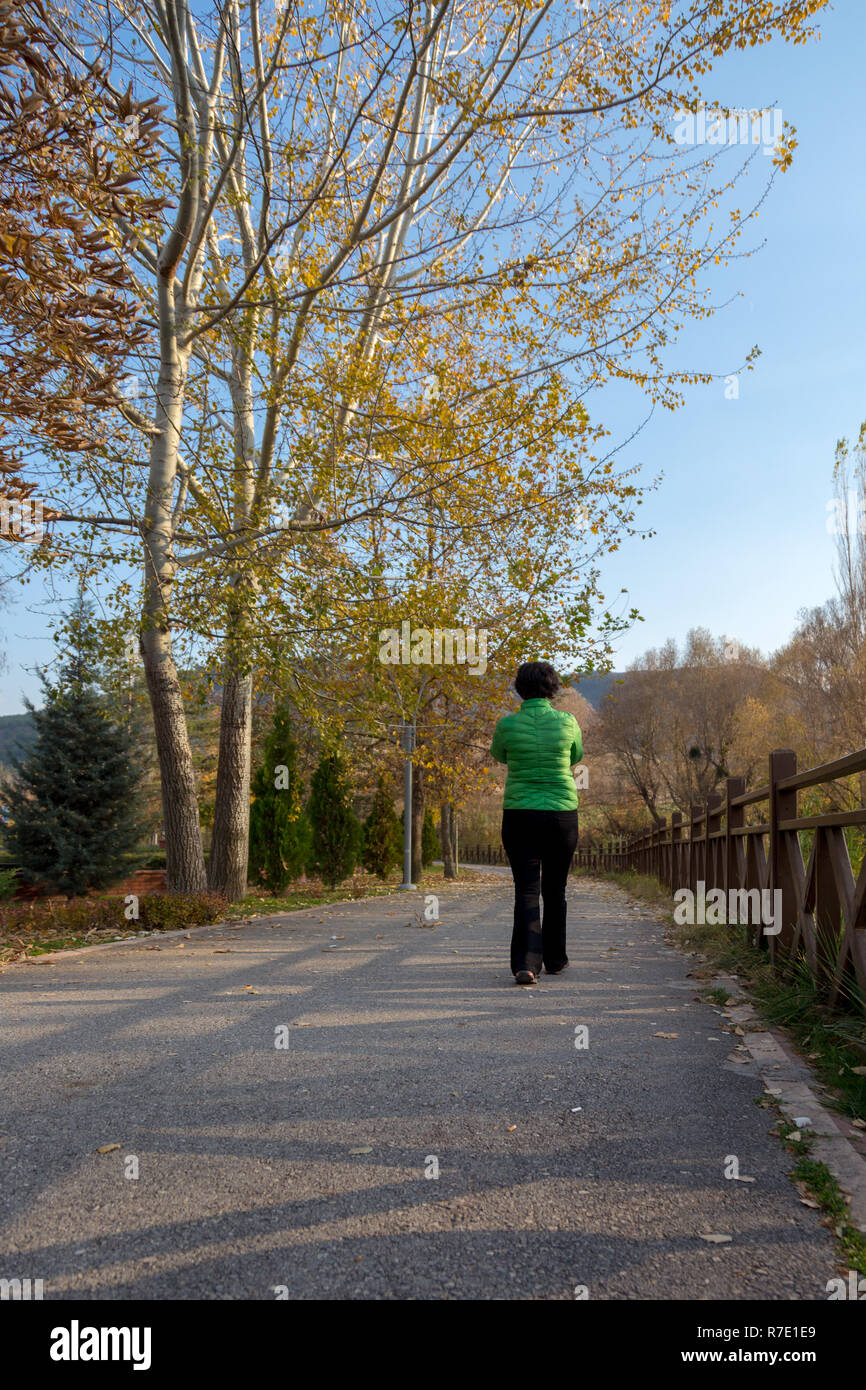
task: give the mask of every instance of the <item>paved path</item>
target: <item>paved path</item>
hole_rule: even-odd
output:
[[[272,1299],[281,1285],[291,1298],[573,1299],[579,1285],[594,1299],[824,1299],[826,1282],[838,1272],[831,1237],[785,1177],[791,1160],[769,1132],[774,1117],[755,1103],[763,1088],[751,1068],[727,1060],[734,1042],[717,1011],[696,999],[687,959],[665,944],[660,923],[615,888],[579,882],[570,887],[570,970],[531,989],[516,988],[508,972],[509,884],[445,890],[436,929],[423,928],[403,895],[133,944],[9,970],[0,980],[3,1081],[0,1122],[0,1276],[44,1278],[46,1298]],[[727,1180],[723,1169],[730,1154],[753,1183]],[[575,1049],[575,1026],[589,1027],[589,1049]],[[284,1025],[288,1050],[274,1047]]]

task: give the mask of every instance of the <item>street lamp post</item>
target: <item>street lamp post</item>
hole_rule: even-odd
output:
[[[415,747],[415,728],[413,723],[404,720],[401,727],[401,743],[404,755],[404,834],[403,881],[399,886],[399,890],[410,890],[417,891],[417,887],[412,881],[412,819],[413,769],[411,755]]]

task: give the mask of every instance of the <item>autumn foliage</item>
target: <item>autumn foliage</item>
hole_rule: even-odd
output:
[[[4,0],[0,7],[0,359],[4,385],[0,407],[0,467],[7,495],[27,495],[36,485],[21,478],[21,440],[50,441],[68,451],[94,448],[99,439],[98,412],[113,401],[116,380],[132,347],[141,345],[147,335],[137,304],[129,292],[131,281],[119,235],[109,233],[155,212],[161,204],[138,192],[139,168],[149,161],[159,117],[153,102],[134,103],[129,94],[117,98],[101,83],[99,71],[77,70],[48,31],[42,0]],[[109,153],[105,142],[108,125],[130,132],[122,157]]]

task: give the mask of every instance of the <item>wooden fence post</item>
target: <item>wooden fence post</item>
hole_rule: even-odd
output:
[[[707,891],[721,887],[723,874],[720,859],[722,842],[720,838],[711,840],[710,835],[721,831],[722,809],[722,797],[720,793],[711,793],[706,802],[705,837],[706,846],[705,850],[704,873]]]
[[[725,830],[723,876],[722,884],[725,894],[725,919],[728,923],[731,890],[739,888],[741,876],[740,864],[744,862],[743,855],[744,849],[738,842],[740,838],[732,833],[735,828],[744,826],[745,811],[743,806],[732,806],[733,799],[745,793],[745,779],[740,777],[726,779],[725,808]]]
[[[699,821],[700,807],[695,803],[690,803],[689,818],[689,838],[687,852],[688,874],[687,885],[695,895],[697,891],[697,884],[700,873],[700,853],[696,835],[696,828]]]
[[[771,911],[775,908],[775,891],[781,892],[781,933],[768,936],[771,962],[776,963],[776,954],[781,946],[786,951],[791,946],[797,922],[797,890],[790,867],[786,837],[797,832],[780,832],[778,828],[779,821],[793,819],[797,816],[797,790],[780,791],[777,785],[780,780],[796,775],[797,761],[794,750],[776,750],[770,752],[769,765],[770,795],[769,801],[770,847],[768,871]],[[834,895],[836,889],[830,865],[829,877]],[[815,836],[822,836],[819,829]]]
[[[682,886],[682,815],[681,811],[674,811],[671,817],[671,876],[669,886],[672,892]]]

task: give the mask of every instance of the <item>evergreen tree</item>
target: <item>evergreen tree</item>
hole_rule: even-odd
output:
[[[422,832],[422,842],[421,847],[422,865],[426,867],[431,864],[439,852],[439,842],[432,811],[427,809],[424,816]]]
[[[313,845],[312,865],[328,885],[333,887],[353,872],[357,858],[360,841],[360,824],[352,806],[351,789],[342,758],[335,752],[324,752],[311,780],[311,792],[308,810],[312,825]]]
[[[421,858],[422,868],[430,865],[440,852],[439,837],[436,829],[432,811],[427,809],[424,814],[421,839]],[[397,819],[398,827],[399,857],[402,862],[403,848],[404,822],[403,812]]]
[[[271,892],[283,892],[288,884],[304,872],[311,852],[311,832],[309,820],[303,806],[303,784],[297,769],[297,746],[292,736],[290,714],[284,704],[275,709],[271,728],[263,743],[263,761],[252,780],[253,801],[250,818],[250,874],[254,883],[261,881]]]
[[[393,801],[385,786],[384,778],[380,776],[370,812],[364,824],[362,861],[367,869],[384,880],[390,870],[401,861],[402,845],[400,823],[393,806]]]
[[[126,854],[138,841],[137,792],[138,773],[133,761],[133,751],[126,731],[113,721],[89,679],[78,654],[63,674],[62,683],[54,687],[42,676],[46,704],[38,711],[29,703],[37,739],[22,757],[12,760],[17,777],[3,788],[8,814],[4,830],[8,852],[20,868],[23,879],[49,893],[65,893],[68,897],[107,885],[124,873]]]

